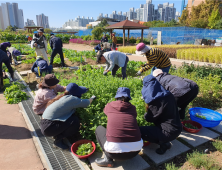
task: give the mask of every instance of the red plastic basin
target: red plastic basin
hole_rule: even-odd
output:
[[[73,144],[71,147],[71,152],[80,159],[86,159],[87,158],[93,154],[96,148],[96,146],[94,142],[86,139],[82,139],[84,140],[80,140],[74,143]],[[87,143],[91,143],[93,148],[93,150],[90,154],[82,156],[76,154],[77,149],[78,151],[78,146],[82,144],[86,144]]]
[[[191,133],[197,133],[203,128],[201,124],[197,122],[190,120],[185,121],[181,122],[184,130]],[[198,128],[199,129],[193,129],[185,127],[185,124],[188,123]]]
[[[150,145],[150,142],[148,141],[144,141],[143,143],[143,147]]]

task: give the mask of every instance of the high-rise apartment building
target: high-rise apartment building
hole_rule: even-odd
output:
[[[92,16],[91,19],[89,17],[85,18],[83,15],[81,19],[79,15],[77,18],[76,17],[74,21],[73,19],[68,21],[69,22],[65,22],[65,25],[64,23],[63,28],[70,27],[74,29],[75,28],[82,27],[86,27],[87,24],[89,24],[89,22],[94,22],[94,20]]]
[[[39,14],[41,15],[36,15],[37,26],[40,26],[45,28],[49,28],[49,23],[48,16],[43,15],[45,14]]]
[[[35,26],[35,24],[33,20],[27,19],[27,22],[25,22],[25,26]]]
[[[10,25],[14,27],[15,26],[19,28],[24,28],[24,21],[23,10],[19,9],[18,8],[18,3],[13,3],[11,4],[7,2],[8,3],[1,3],[0,10],[0,29],[6,30],[5,29]]]
[[[120,20],[118,21],[122,21],[126,19],[127,16],[129,20],[139,20],[145,22],[157,20],[162,20],[160,21],[168,22],[172,20],[173,19],[178,20],[178,17],[180,16],[176,16],[176,8],[174,8],[174,4],[169,4],[168,2],[163,4],[158,4],[158,8],[156,10],[154,4],[152,4],[152,0],[146,0],[146,4],[140,4],[140,8],[138,8],[134,10],[134,8],[130,8],[129,11],[130,12],[123,12],[116,14],[116,10],[115,12],[114,10],[112,14],[110,14],[110,18]],[[178,12],[177,14],[179,14]]]

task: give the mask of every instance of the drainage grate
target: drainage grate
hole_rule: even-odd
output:
[[[53,146],[53,139],[50,137],[46,137],[41,133],[40,126],[40,117],[34,113],[32,107],[34,99],[27,89],[25,90],[24,90],[30,98],[28,100],[24,101],[21,102],[29,120],[35,130],[35,134],[37,135],[40,145],[41,144],[43,155],[45,155],[47,163],[49,164],[49,168],[55,170],[66,170],[70,169],[77,170],[84,170],[84,169],[80,163],[76,161],[78,159],[74,158],[74,157],[70,151],[64,151],[59,149],[55,149]],[[15,78],[19,80],[21,80],[20,75],[19,77],[18,73],[15,73]]]

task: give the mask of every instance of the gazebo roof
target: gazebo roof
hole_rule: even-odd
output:
[[[124,21],[111,25],[106,27],[106,29],[149,29],[149,27],[133,22],[128,20],[124,20]]]

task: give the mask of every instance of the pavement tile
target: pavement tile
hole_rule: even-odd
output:
[[[137,155],[137,156],[129,160],[123,161],[114,161],[114,167],[112,168],[111,169],[118,170],[145,170],[149,168],[150,166],[141,156]],[[101,167],[97,166],[95,162],[94,162],[96,158],[100,158],[105,156],[103,155],[105,154],[96,152],[91,156],[90,155],[89,160],[91,164],[93,170],[100,170],[109,169],[111,168],[107,167]]]
[[[222,133],[222,122],[219,122],[221,123],[217,126],[212,128],[214,130],[220,133]],[[221,108],[217,110],[216,111],[222,114],[222,108]]]
[[[185,141],[187,142],[194,147],[198,146],[210,140],[219,136],[220,136],[220,135],[206,128],[203,128],[203,129],[199,131],[199,132],[195,134],[187,132],[183,130],[180,136],[179,137]]]
[[[191,148],[189,148],[177,140],[175,140],[171,142],[173,146],[172,145],[171,149],[167,150],[165,154],[161,155],[157,154],[155,151],[158,147],[159,149],[159,145],[152,143],[149,145],[143,148],[143,153],[145,154],[158,165],[159,165],[168,161],[172,159],[176,156],[189,150]]]

